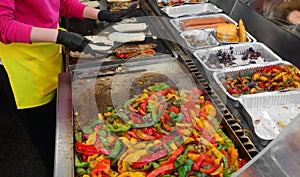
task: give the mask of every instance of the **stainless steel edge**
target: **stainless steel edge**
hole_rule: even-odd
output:
[[[70,72],[60,73],[59,78],[57,96],[57,108],[56,127],[55,148],[54,171],[54,177],[74,177],[74,167],[73,134],[73,127],[72,104],[71,81],[71,76]]]

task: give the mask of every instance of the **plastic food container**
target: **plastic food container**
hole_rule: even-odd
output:
[[[198,4],[186,4],[178,6],[174,6],[166,7],[162,8],[161,10],[166,13],[169,17],[176,18],[187,15],[193,16],[191,15],[207,14],[214,13],[218,13],[222,12],[222,9],[219,9],[218,7],[211,3],[202,3]]]
[[[251,118],[250,122],[253,124],[254,130],[257,136],[263,139],[270,140],[275,139],[293,119],[297,117],[300,113],[300,92],[292,91],[287,92],[280,92],[269,94],[261,94],[247,95],[241,96],[240,101],[243,106]]]

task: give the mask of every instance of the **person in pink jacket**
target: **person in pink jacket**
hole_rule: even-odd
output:
[[[101,10],[90,7],[81,3],[77,0],[0,0],[0,105],[11,105],[11,109],[3,109],[3,106],[0,109],[2,113],[7,114],[16,113],[22,122],[25,129],[31,138],[32,143],[37,147],[44,162],[48,168],[48,173],[51,177],[53,173],[55,128],[56,112],[56,92],[59,73],[63,72],[63,64],[61,51],[62,46],[68,47],[71,51],[88,52],[93,52],[88,45],[90,41],[81,35],[59,29],[59,16],[70,18],[91,19],[102,21],[113,22],[121,21],[129,12],[135,9],[136,5],[134,5],[125,10],[118,12],[111,12],[108,10]]]

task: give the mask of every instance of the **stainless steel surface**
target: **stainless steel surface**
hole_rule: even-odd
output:
[[[226,45],[216,47],[212,48],[201,49],[194,52],[194,55],[197,59],[203,66],[207,72],[211,72],[209,74],[216,71],[220,71],[225,69],[229,69],[235,67],[248,65],[250,66],[255,64],[249,64],[250,59],[245,60],[241,59],[243,55],[247,52],[247,50],[251,47],[259,52],[260,52],[261,56],[256,59],[256,64],[262,64],[270,62],[279,61],[283,60],[266,46],[261,43],[257,42],[255,43],[245,43]],[[236,63],[236,64],[225,67],[223,63],[222,65],[221,63],[222,68],[216,68],[208,64],[207,63],[207,59],[208,60],[211,54],[217,54],[220,49],[223,52],[230,53],[230,47],[232,47],[232,52],[233,50],[232,56],[233,54],[236,58],[236,59],[232,61]]]
[[[190,31],[185,31],[180,34],[180,36],[184,39],[188,46],[190,48],[193,50],[204,48],[213,47],[217,46],[220,44],[210,31],[206,30],[188,30]],[[202,45],[199,44],[201,41]],[[196,45],[197,44],[199,45]]]
[[[165,7],[161,9],[164,12],[170,17],[172,18],[176,18],[187,15],[190,16],[198,15],[203,14],[219,13],[222,12],[222,9],[220,9],[213,4],[211,3],[200,3],[198,4],[186,4],[178,6]]]
[[[237,22],[235,21],[227,15],[222,13],[217,13],[219,14],[213,14],[201,15],[189,17],[184,17],[173,19],[170,20],[170,22],[174,27],[177,31],[182,32],[183,32],[182,26],[181,25],[182,21],[189,19],[207,18],[216,17],[222,17],[226,19],[227,21],[232,23],[237,24]]]
[[[72,104],[71,81],[71,75],[68,71],[59,75],[58,95],[57,106],[56,132],[55,145],[55,150],[54,173],[54,177],[74,177],[74,165],[73,134],[73,125]]]

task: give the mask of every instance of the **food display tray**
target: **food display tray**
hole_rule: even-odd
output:
[[[218,13],[222,12],[222,9],[219,9],[218,7],[211,3],[201,3],[197,4],[186,4],[178,6],[173,6],[161,8],[163,9],[160,9],[170,17],[173,18],[177,18],[183,16],[189,15],[190,16],[203,14],[207,14]]]
[[[295,118],[300,114],[300,91],[290,91],[288,92],[282,92],[265,94],[261,94],[247,95],[241,96],[240,100],[241,104],[247,112],[251,118],[251,120],[248,120],[251,125],[252,123],[255,132],[257,136],[263,139],[268,140],[272,140],[276,138],[279,134],[285,127],[287,125]]]
[[[210,14],[194,16],[187,17],[183,17],[172,19],[170,19],[170,22],[174,27],[177,31],[182,32],[183,32],[182,26],[181,25],[184,20],[193,19],[204,18],[221,17],[222,17],[228,20],[226,21],[232,23],[237,24],[237,22],[232,19],[232,18],[227,15],[222,13],[217,13],[219,14]]]
[[[263,43],[257,42],[253,42],[255,43],[246,43],[234,44],[218,46],[213,48],[207,48],[198,50],[193,53],[193,54],[205,69],[207,71],[211,73],[213,72],[225,70],[229,70],[232,68],[242,66],[250,66],[255,65],[249,63],[251,59],[243,60],[242,57],[245,52],[251,48],[258,51],[260,53],[260,57],[257,57],[259,58],[252,60],[257,64],[263,64],[276,61],[282,61],[282,59],[265,45]],[[209,63],[208,60],[212,54],[217,54],[220,50],[223,52],[229,53],[233,55],[236,59],[232,61],[236,64],[234,64],[226,67],[223,63],[219,63],[222,68],[218,68],[212,64]],[[216,61],[213,63],[217,62],[218,63],[220,61]]]
[[[210,47],[214,47],[219,45],[220,44],[218,41],[211,32],[211,30],[191,30],[189,31],[185,31],[180,34],[181,38],[183,38],[186,43],[187,43],[188,47],[192,49],[193,50]]]
[[[239,76],[247,75],[251,75],[257,72],[262,71],[260,70],[266,66],[275,65],[287,65],[292,64],[287,61],[276,61],[267,63],[264,64],[247,66],[242,66],[234,68],[230,68],[222,71],[215,72],[213,73],[213,77],[217,84],[222,90],[224,92],[225,92],[228,97],[234,101],[235,101],[235,106],[238,107],[240,106],[240,101],[241,95],[233,96],[229,93],[228,92],[222,83],[221,79],[230,78],[228,77],[236,78]],[[268,91],[270,92],[266,92],[256,93],[259,94],[269,94],[274,93],[281,92],[283,91]],[[250,96],[254,95],[255,94],[250,94]]]
[[[181,5],[186,4],[193,4],[206,3],[209,1],[207,0],[196,0],[196,2],[192,2],[192,0],[156,0],[156,2],[159,8],[160,7],[169,7]]]

